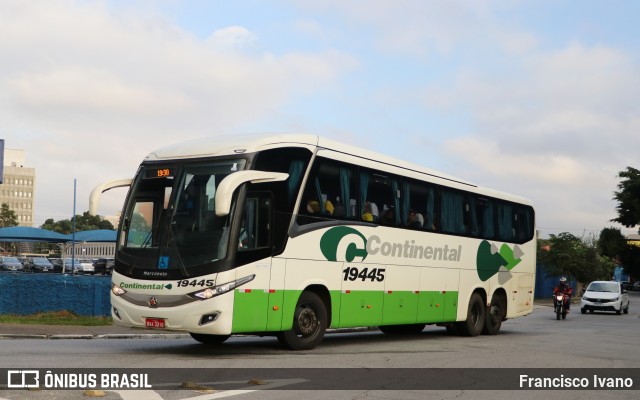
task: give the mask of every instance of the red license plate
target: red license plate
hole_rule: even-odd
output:
[[[149,328],[165,328],[165,319],[157,318],[146,318],[145,321],[145,326]]]

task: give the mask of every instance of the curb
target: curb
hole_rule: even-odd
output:
[[[0,334],[0,340],[7,339],[33,339],[56,340],[61,340],[78,339],[82,340],[99,339],[179,339],[192,338],[188,333],[124,333],[120,334],[34,334]],[[355,327],[357,328],[333,329],[327,329],[326,334],[345,333],[362,332],[377,331],[378,327]],[[237,336],[244,336],[242,335],[234,335]]]
[[[0,334],[0,340],[5,339],[34,339],[57,340],[80,339],[86,340],[95,339],[175,339],[190,338],[190,334],[173,333],[159,334],[139,334],[133,333],[131,334],[99,334],[95,335],[89,334],[44,334],[40,335],[24,334]]]

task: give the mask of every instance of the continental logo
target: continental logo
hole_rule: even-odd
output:
[[[166,289],[171,290],[172,288],[172,284],[165,284],[167,285],[159,284],[149,284],[131,283],[127,283],[121,282],[119,286],[123,289],[127,289],[148,290],[162,290],[166,288]]]
[[[432,246],[417,244],[414,240],[401,242],[395,242],[383,241],[377,234],[366,237],[356,229],[345,226],[338,226],[327,230],[321,238],[320,243],[321,252],[328,261],[363,262],[368,256],[379,255],[385,257],[409,259],[419,259],[460,263],[463,249],[462,245],[450,247],[449,245],[439,246]],[[476,267],[479,278],[483,281],[487,281],[501,270],[510,271],[519,264],[524,254],[518,244],[511,247],[507,244],[502,244],[500,248],[484,239],[478,247],[476,259]],[[506,274],[501,280],[510,278],[510,274]]]
[[[379,236],[373,235],[366,237],[356,229],[344,226],[339,226],[327,230],[323,235],[320,241],[320,249],[326,259],[330,261],[363,262],[368,256],[379,255],[385,257],[412,259],[419,259],[454,262],[459,262],[461,258],[462,246],[452,247],[446,246],[429,246],[418,244],[415,240],[400,242],[383,241]]]
[[[320,241],[320,250],[328,261],[342,261],[353,262],[357,258],[359,262],[364,261],[368,255],[367,248],[367,238],[355,229],[345,226],[340,226],[329,229],[323,236]]]
[[[521,258],[524,254],[517,244],[512,249],[508,244],[504,244],[499,248],[495,245],[485,240],[481,242],[478,248],[476,260],[478,275],[482,281],[486,281],[498,273],[503,266],[506,271],[510,271],[521,262]]]

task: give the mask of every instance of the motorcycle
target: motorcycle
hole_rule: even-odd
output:
[[[554,295],[554,310],[556,314],[557,320],[560,320],[560,318],[565,319],[568,311],[568,306],[570,298],[567,294],[563,293],[558,293]]]

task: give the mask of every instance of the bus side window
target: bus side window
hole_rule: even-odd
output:
[[[500,240],[507,242],[512,242],[515,237],[514,223],[513,206],[510,204],[504,203],[500,203],[497,208],[498,210],[498,236]]]
[[[238,234],[238,251],[244,251],[263,248],[269,248],[270,244],[271,220],[271,198],[266,194],[261,194],[257,197],[248,197],[246,200]]]
[[[400,204],[398,181],[396,177],[375,171],[361,171],[360,176],[360,195],[361,203],[360,215],[373,215],[373,222],[377,222],[383,225],[394,226],[400,225],[401,221],[401,217],[399,212]],[[365,212],[365,207],[372,209]]]
[[[446,233],[459,234],[464,234],[466,230],[464,218],[465,211],[464,200],[464,194],[448,190],[442,190],[440,196],[440,222],[442,227],[442,231]]]
[[[308,217],[298,217],[297,222],[301,225],[329,219],[353,219],[352,209],[344,203],[343,199],[352,198],[356,191],[355,187],[356,183],[354,178],[353,167],[347,166],[335,161],[318,158],[314,167],[306,182],[299,210],[299,215]]]

